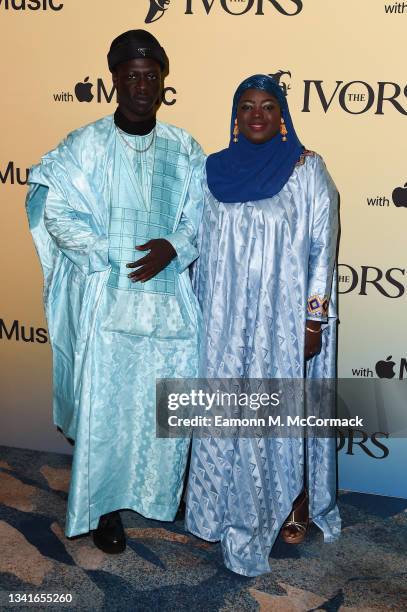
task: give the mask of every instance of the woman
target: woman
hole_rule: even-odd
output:
[[[334,272],[338,226],[337,192],[321,158],[303,147],[296,135],[283,91],[269,76],[255,75],[242,82],[234,95],[230,147],[208,157],[206,166],[205,203],[201,234],[201,255],[195,270],[195,284],[204,319],[200,376],[210,378],[304,378],[333,378],[335,374],[336,319],[334,298],[335,290]],[[340,519],[336,503],[336,456],[334,439],[298,438],[270,438],[195,438],[193,442],[187,501],[186,526],[189,531],[208,541],[221,541],[225,564],[232,571],[248,576],[255,576],[269,571],[268,554],[283,525],[282,535],[286,542],[297,543],[303,539],[310,518],[323,531],[325,541],[333,541],[340,533]],[[307,483],[308,497],[304,490],[305,479]]]

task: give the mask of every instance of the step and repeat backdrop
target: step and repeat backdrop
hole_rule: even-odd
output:
[[[113,3],[91,0],[0,0],[2,91],[1,95],[0,226],[1,277],[0,328],[1,380],[0,444],[44,450],[71,452],[70,446],[51,424],[51,353],[42,305],[42,275],[28,228],[24,206],[28,168],[62,139],[67,132],[114,111],[116,99],[105,57],[112,39],[125,30],[144,27],[157,36],[171,60],[159,119],[188,129],[209,153],[227,145],[232,94],[242,78],[257,72],[273,74],[287,94],[296,130],[305,145],[323,156],[341,194],[341,237],[339,259],[340,323],[339,330],[339,377],[375,381],[371,402],[382,402],[381,384],[392,378],[397,389],[407,376],[407,284],[406,261],[407,193],[407,78],[405,68],[405,34],[407,22],[407,4],[391,0],[343,0],[334,3],[323,0],[117,0]],[[338,439],[340,486],[347,489],[407,497],[407,480],[403,471],[407,456],[406,439],[391,439],[384,423],[380,431],[367,433],[360,429]],[[394,410],[404,410],[407,397],[399,392],[394,394]]]

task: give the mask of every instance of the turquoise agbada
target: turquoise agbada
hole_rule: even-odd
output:
[[[155,378],[194,377],[197,373],[197,346],[200,317],[197,302],[191,288],[188,267],[198,256],[195,240],[202,210],[202,174],[204,156],[198,144],[183,130],[158,121],[151,148],[145,150],[153,135],[134,137],[118,133],[111,115],[71,133],[57,148],[44,156],[30,171],[27,204],[29,223],[44,273],[44,302],[53,354],[54,423],[75,442],[65,535],[74,536],[96,528],[101,514],[127,507],[155,520],[174,520],[182,491],[189,441],[184,439],[163,440],[155,438]],[[168,239],[178,254],[166,269],[146,283],[130,283],[126,264],[147,254],[133,250],[135,246],[157,237]]]

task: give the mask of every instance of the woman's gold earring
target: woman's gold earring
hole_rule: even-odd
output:
[[[280,133],[282,137],[282,141],[285,142],[287,141],[287,136],[288,132],[286,128],[285,121],[283,117],[281,117],[280,132]]]
[[[237,122],[237,118],[235,118],[233,133],[234,139],[233,137],[233,142],[235,143],[239,142],[238,141],[239,130]]]

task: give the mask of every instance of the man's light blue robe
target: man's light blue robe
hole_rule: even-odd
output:
[[[321,158],[308,152],[301,159],[283,189],[273,198],[251,202],[225,204],[216,200],[205,183],[203,217],[199,240],[201,256],[194,265],[194,282],[203,317],[200,369],[200,376],[210,378],[303,378],[305,369],[307,378],[334,378],[336,370],[336,285],[334,272],[338,226],[337,192]],[[226,566],[234,572],[248,576],[255,576],[269,571],[269,553],[294,501],[304,487],[304,470],[307,476],[311,520],[324,532],[325,542],[338,538],[341,523],[336,502],[336,451],[334,439],[308,438],[305,471],[304,440],[297,438],[201,438],[193,439],[188,486],[186,529],[205,540],[220,541]],[[304,337],[307,318],[321,321],[324,327],[321,353],[304,363]]]
[[[96,528],[101,514],[127,507],[157,520],[173,520],[180,500],[188,448],[188,440],[162,440],[155,438],[155,382],[157,377],[194,377],[197,372],[197,343],[199,311],[190,283],[188,266],[198,255],[195,239],[202,208],[201,174],[204,157],[199,145],[183,130],[158,122],[153,145],[143,154],[136,153],[125,141],[133,140],[142,151],[151,140],[151,134],[144,137],[119,136],[111,115],[73,132],[54,150],[44,156],[40,164],[30,170],[27,205],[30,227],[41,262],[44,275],[44,300],[53,354],[54,421],[75,444],[66,527],[66,535],[74,536]],[[160,237],[172,242],[178,256],[153,279],[144,283],[130,283],[126,264],[147,254],[133,250],[135,246]]]

